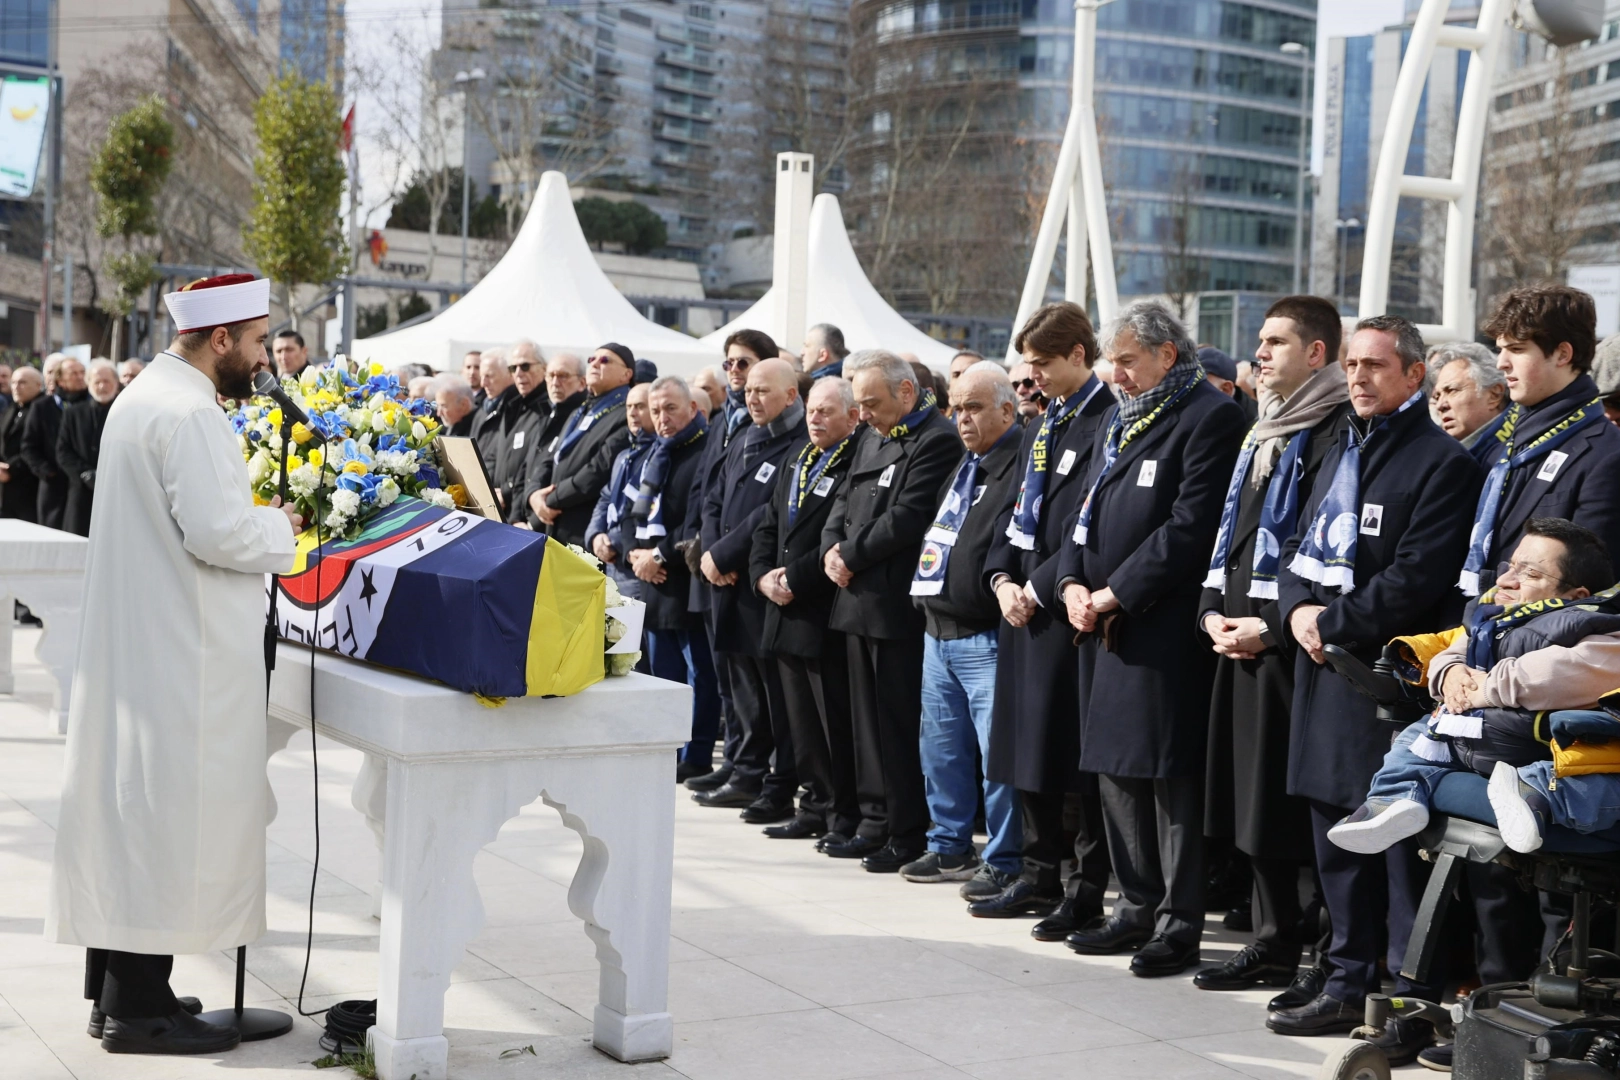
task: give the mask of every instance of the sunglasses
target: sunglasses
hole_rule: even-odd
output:
[[[599,366],[607,366],[617,362],[623,363],[622,359],[615,354],[609,353],[601,353],[590,357],[587,362],[592,365]]]
[[[531,362],[509,363],[509,370],[527,373],[537,365]]]
[[[1017,380],[1013,382],[1013,386],[1018,389],[1030,390],[1036,388],[1036,382],[1031,378],[1026,378],[1021,380]]]
[[[746,358],[739,358],[733,359],[729,358],[722,362],[722,369],[728,372],[735,370],[744,371],[751,365],[752,361]]]

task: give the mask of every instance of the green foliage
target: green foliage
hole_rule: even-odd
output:
[[[430,230],[432,201],[428,188],[435,175],[418,173],[394,201],[385,227],[425,232]],[[469,192],[469,236],[478,239],[505,239],[506,217],[499,201],[491,193],[479,197],[477,183],[472,182]],[[439,208],[438,234],[460,236],[462,174],[460,168],[448,168],[444,186],[446,194]]]
[[[341,144],[340,102],[328,84],[309,82],[290,70],[272,83],[255,107],[255,124],[258,146],[255,162],[254,204],[244,233],[244,247],[266,276],[288,288],[299,283],[328,281],[346,269],[348,254],[340,219],[345,173]]]
[[[427,313],[431,310],[431,305],[427,299],[415,292],[411,292],[400,304],[399,311],[399,321],[404,322]]]
[[[128,251],[121,254],[108,256],[103,268],[115,287],[99,296],[98,305],[109,314],[119,317],[127,316],[133,311],[139,298],[159,277],[155,269],[155,260],[151,254]]]
[[[106,139],[93,158],[90,171],[90,183],[98,198],[97,232],[104,237],[121,236],[127,241],[136,234],[157,235],[155,199],[170,173],[175,133],[162,99],[155,93],[111,121]]]
[[[662,218],[642,203],[631,201],[614,201],[596,197],[588,197],[575,202],[574,207],[587,241],[593,244],[618,243],[632,254],[643,254],[664,247],[667,242],[667,228]]]
[[[373,1051],[369,1046],[362,1052],[353,1052],[340,1055],[329,1054],[311,1062],[314,1068],[320,1070],[338,1067],[346,1067],[363,1080],[376,1080],[376,1069]]]

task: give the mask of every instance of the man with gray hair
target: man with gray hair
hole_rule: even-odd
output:
[[[497,447],[495,467],[490,474],[506,521],[515,524],[524,522],[529,514],[523,496],[527,486],[535,447],[556,407],[557,392],[550,375],[550,368],[537,343],[521,338],[506,351],[506,364],[516,395],[509,403],[503,425],[503,436]],[[573,383],[571,392],[584,390],[577,356],[569,366],[560,355],[551,361],[568,371]]]
[[[508,440],[508,432],[516,414],[516,400],[520,395],[513,383],[513,377],[508,367],[507,350],[498,347],[483,350],[480,357],[480,382],[486,395],[473,422],[472,436],[477,444],[487,472],[493,481],[498,472],[498,457]]]
[[[1205,572],[1246,420],[1240,407],[1207,380],[1194,344],[1180,321],[1158,302],[1137,302],[1123,309],[1103,339],[1120,399],[1109,412],[1069,542],[1059,556],[1056,588],[1042,603],[1062,607],[1082,638],[1078,663],[1081,772],[1097,773],[1109,854],[1121,893],[1110,918],[1067,936],[1068,947],[1083,954],[1114,954],[1137,948],[1129,969],[1140,978],[1174,975],[1199,962],[1204,919],[1203,810],[1204,745],[1216,658],[1196,638],[1196,619]]]
[[[846,843],[823,845],[828,856],[861,859],[868,872],[893,873],[923,855],[929,821],[919,751],[924,621],[908,592],[939,500],[939,490],[961,456],[961,443],[950,423],[940,415],[931,392],[922,392],[910,364],[890,353],[874,349],[851,355],[844,364],[862,420],[874,430],[857,448],[844,489],[837,496],[822,535],[823,569],[837,588],[828,625],[847,635],[853,725],[856,735],[856,772],[862,820],[858,833]]]
[[[131,358],[118,362],[117,367],[119,382],[125,388],[138,377],[145,368],[145,360]]]
[[[1430,401],[1431,415],[1449,436],[1460,441],[1484,466],[1492,462],[1499,445],[1494,437],[1501,429],[1510,402],[1505,374],[1497,369],[1497,356],[1484,346],[1473,342],[1455,341],[1434,346],[1428,351],[1427,368],[1436,378]]]
[[[1017,398],[1004,367],[981,359],[961,372],[949,387],[951,414],[965,449],[953,474],[939,490],[939,504],[915,568],[910,591],[925,618],[920,755],[931,824],[925,853],[899,871],[905,880],[922,883],[965,881],[975,877],[981,864],[973,843],[973,825],[980,799],[977,760],[989,761],[1001,610],[984,568],[1006,502],[1023,472],[1018,469],[1021,429],[1017,423]],[[982,858],[1010,878],[1021,870],[1019,804],[1014,786],[986,778],[982,790],[988,839]]]
[[[444,426],[444,434],[454,437],[465,437],[470,435],[476,409],[476,397],[473,389],[467,380],[458,375],[446,373],[435,378],[432,392],[438,417]]]
[[[63,520],[63,530],[83,536],[89,535],[95,480],[101,437],[112,402],[121,389],[115,365],[107,358],[96,358],[87,367],[88,398],[69,406],[64,412],[56,447],[57,462],[68,481],[68,491]]]
[[[43,377],[37,369],[24,365],[14,371],[11,385],[12,403],[0,416],[0,518],[9,518],[32,522],[37,521],[37,499],[38,481],[22,454],[22,442],[29,412],[42,399],[44,388]],[[7,617],[6,613],[0,611],[0,617]]]
[[[827,322],[810,327],[804,340],[803,370],[814,377],[839,376],[843,375],[843,363],[849,352],[845,345],[843,332],[837,327]]]

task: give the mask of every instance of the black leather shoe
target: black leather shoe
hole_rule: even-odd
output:
[[[886,845],[886,841],[857,835],[840,843],[832,841],[830,837],[825,839],[821,846],[822,852],[832,858],[847,859],[863,859],[882,850]]]
[[[765,836],[776,839],[809,839],[823,836],[827,834],[825,823],[821,818],[799,814],[784,824],[771,826],[762,830]]]
[[[1300,970],[1289,985],[1288,989],[1272,998],[1267,1007],[1269,1012],[1276,1012],[1299,1007],[1308,1003],[1321,993],[1326,981],[1327,973],[1324,967],[1319,963]]]
[[[1435,1038],[1433,1026],[1425,1020],[1392,1016],[1387,1020],[1383,1032],[1376,1036],[1362,1039],[1383,1050],[1392,1069],[1417,1061],[1420,1052],[1432,1045]],[[1363,1038],[1354,1034],[1352,1038]]]
[[[1150,941],[1153,935],[1150,929],[1132,926],[1116,916],[1110,916],[1099,924],[1070,934],[1065,940],[1068,947],[1075,952],[1088,955],[1109,955],[1137,949]]]
[[[1069,934],[1090,926],[1104,916],[1100,905],[1081,906],[1078,900],[1066,896],[1052,913],[1035,924],[1030,931],[1032,937],[1039,941],[1056,942],[1065,940]]]
[[[1011,918],[1031,915],[1046,916],[1052,913],[1062,901],[1062,897],[1038,893],[1032,883],[1019,879],[998,895],[975,901],[968,905],[967,912],[974,917],[985,918]]]
[[[1140,948],[1130,962],[1130,970],[1133,975],[1145,978],[1161,977],[1179,974],[1200,962],[1200,950],[1197,942],[1187,943],[1177,942],[1161,935],[1155,935],[1148,943]]]
[[[732,765],[727,762],[703,774],[684,781],[685,786],[691,791],[713,791],[725,785],[731,778],[733,771]]]
[[[740,816],[744,822],[752,824],[767,824],[794,818],[795,810],[791,802],[777,802],[762,796],[747,806],[742,812]]]
[[[815,850],[824,854],[828,852],[829,846],[836,847],[849,844],[851,840],[850,835],[835,831],[829,831],[815,842]]]
[[[1455,1043],[1448,1043],[1441,1045],[1434,1045],[1420,1051],[1417,1056],[1417,1063],[1424,1067],[1437,1072],[1450,1073],[1453,1069],[1454,1051]]]
[[[1306,1004],[1299,1007],[1271,1012],[1266,1021],[1268,1028],[1277,1034],[1311,1036],[1347,1034],[1363,1023],[1364,1007],[1361,1002],[1350,1003],[1341,1001],[1323,992]]]
[[[697,778],[709,776],[715,771],[711,762],[689,762],[683,761],[677,763],[676,784],[686,784]]]
[[[1247,989],[1257,985],[1288,986],[1295,979],[1298,963],[1279,963],[1272,960],[1261,946],[1249,945],[1240,950],[1234,957],[1222,964],[1202,970],[1193,978],[1194,985],[1203,990],[1224,991]]]
[[[891,843],[884,846],[879,850],[862,858],[861,865],[867,871],[873,873],[897,873],[904,866],[919,858],[924,853],[922,848],[897,848]]]
[[[708,807],[727,807],[746,808],[760,798],[760,791],[741,788],[729,783],[713,790],[702,791],[692,796],[692,800],[700,805]]]
[[[106,1017],[100,1008],[98,1003],[93,1003],[87,1033],[93,1038],[99,1040],[103,1037]],[[198,998],[190,996],[176,998],[177,1002],[184,1011],[192,1015],[196,1015],[202,1012],[202,1004]]]
[[[123,1020],[112,1017],[106,1017],[101,1044],[104,1050],[113,1053],[177,1055],[216,1054],[233,1049],[240,1044],[240,1034],[236,1029],[212,1025],[202,1021],[182,1008],[169,1016],[149,1019]]]

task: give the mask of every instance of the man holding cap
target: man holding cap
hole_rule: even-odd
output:
[[[46,937],[89,949],[85,995],[93,1000],[90,1029],[111,1053],[217,1054],[238,1044],[238,1031],[199,1021],[195,999],[177,1000],[168,984],[174,954],[211,952],[245,945],[265,933],[265,747],[264,574],[291,569],[300,519],[290,508],[254,505],[239,442],[215,399],[251,397],[251,378],[267,359],[269,283],[242,273],[200,281],[164,298],[179,335],[112,405],[101,440],[97,505],[88,540],[83,624],[70,711],[66,764]]]

